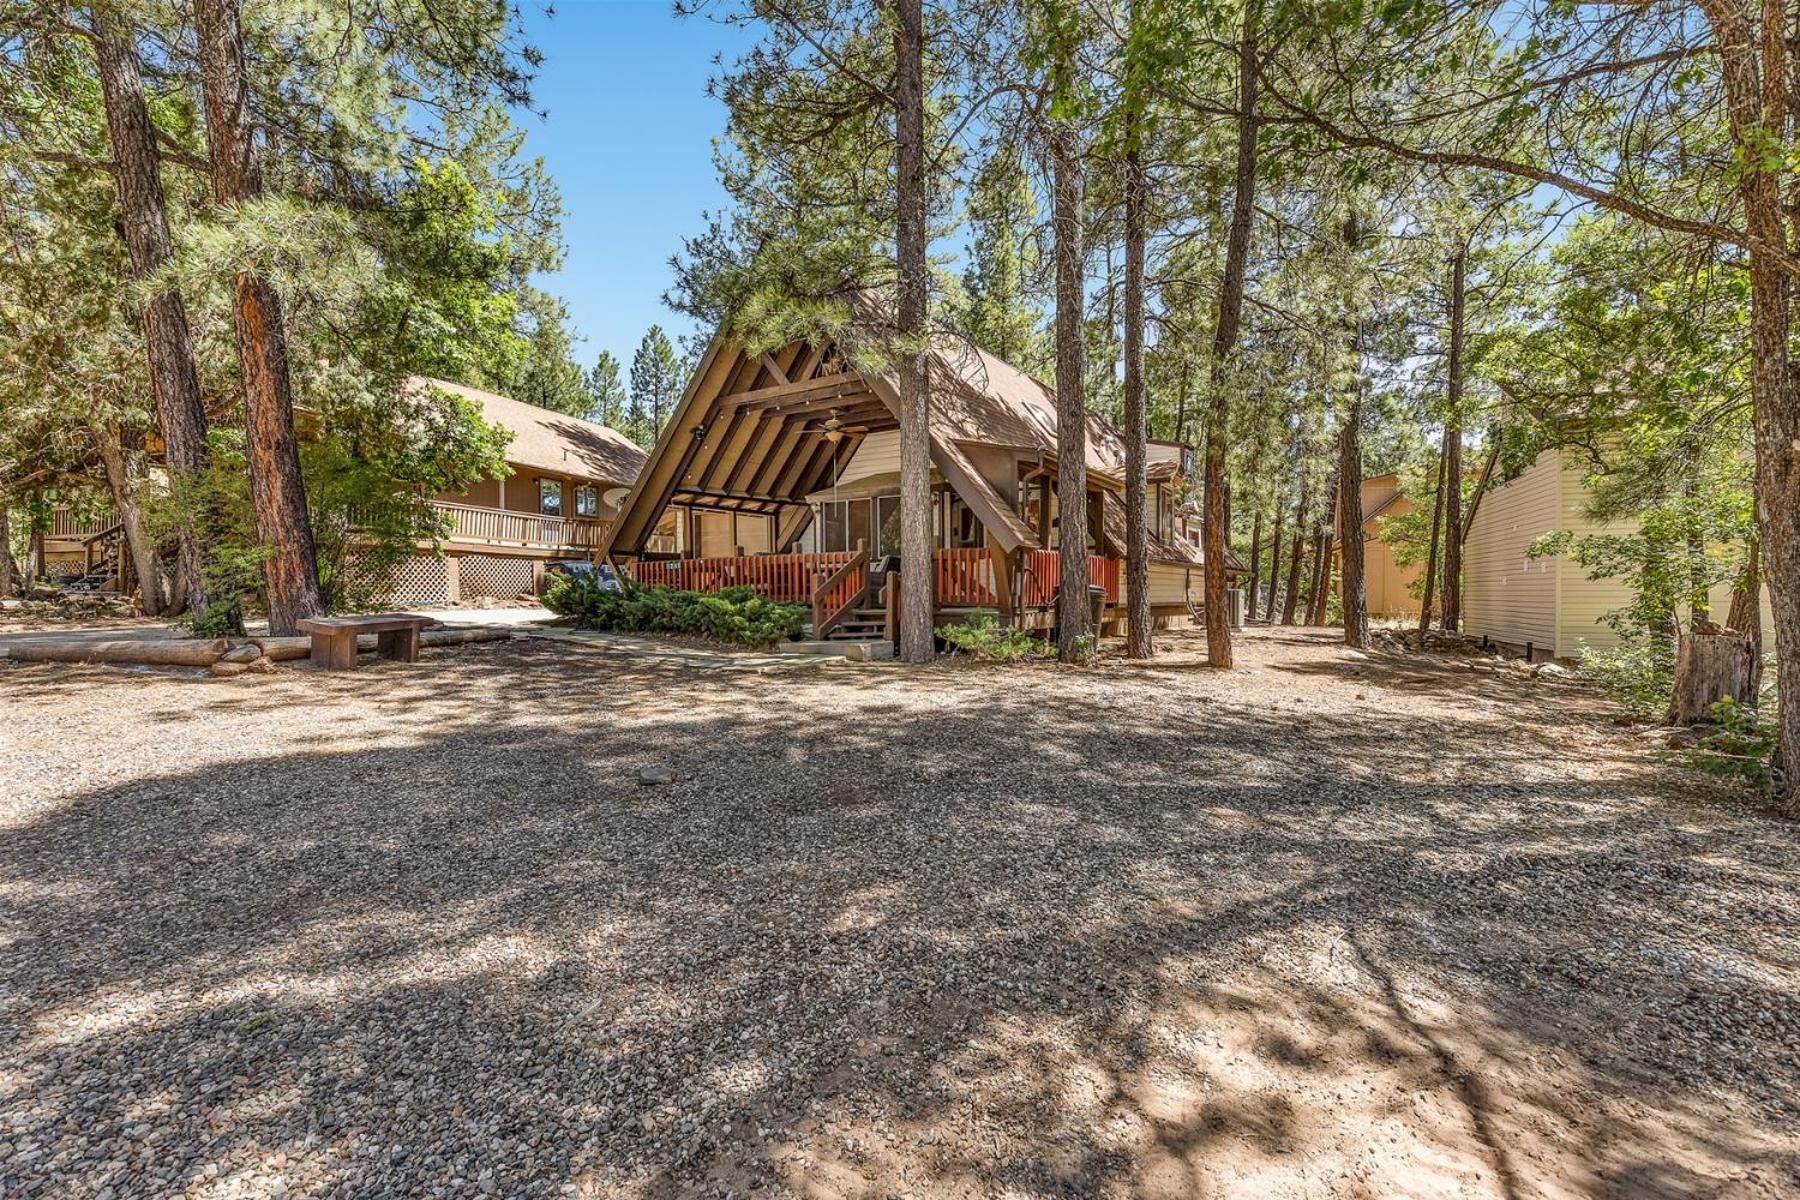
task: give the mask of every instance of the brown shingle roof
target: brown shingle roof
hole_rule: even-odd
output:
[[[513,436],[505,453],[506,461],[525,467],[591,479],[606,485],[629,485],[636,479],[646,460],[646,453],[615,429],[472,387],[425,377],[414,377],[409,383],[416,387],[434,387],[477,403],[485,420],[509,431]]]

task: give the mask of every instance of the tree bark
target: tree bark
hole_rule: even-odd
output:
[[[1256,176],[1258,72],[1254,5],[1246,5],[1238,50],[1238,121],[1232,214],[1228,233],[1212,359],[1204,475],[1204,583],[1208,662],[1215,667],[1231,667],[1233,660],[1226,596],[1226,555],[1229,539],[1226,493],[1226,447],[1229,389],[1240,327],[1254,210]]]
[[[1260,584],[1261,549],[1263,513],[1260,506],[1253,515],[1253,525],[1250,551],[1249,580],[1250,585],[1246,599],[1246,620],[1255,620],[1257,613]]]
[[[896,255],[897,261],[897,332],[902,344],[899,359],[901,514],[902,553],[900,654],[905,663],[928,663],[934,655],[934,554],[931,513],[929,414],[929,367],[926,352],[928,309],[927,217],[923,64],[924,38],[922,0],[898,0],[895,36],[896,70],[896,125],[895,164],[897,195]]]
[[[1316,626],[1325,625],[1331,587],[1332,563],[1333,524],[1336,520],[1335,501],[1338,492],[1337,471],[1333,469],[1324,493],[1330,506],[1319,518],[1314,578],[1307,623]]]
[[[1750,703],[1755,705],[1760,697],[1764,649],[1762,630],[1760,550],[1759,540],[1753,534],[1748,543],[1745,563],[1735,584],[1727,618],[1727,628],[1744,635],[1751,643],[1754,660],[1750,685]]]
[[[1466,310],[1466,253],[1460,249],[1452,258],[1450,346],[1448,356],[1447,412],[1444,439],[1445,505],[1443,601],[1442,629],[1455,633],[1460,627],[1460,585],[1463,533],[1461,514],[1462,486],[1462,434],[1463,350]]]
[[[1303,468],[1294,528],[1286,594],[1283,603],[1281,623],[1288,626],[1295,625],[1301,586],[1301,576],[1305,551],[1306,525],[1309,514],[1309,490]]]
[[[1800,397],[1789,352],[1792,280],[1782,266],[1795,245],[1783,207],[1782,184],[1794,155],[1789,83],[1796,70],[1785,5],[1764,4],[1755,20],[1743,0],[1704,0],[1702,6],[1719,48],[1720,72],[1730,133],[1745,163],[1736,181],[1749,245],[1751,373],[1759,544],[1770,582],[1780,694],[1800,697]],[[1779,705],[1776,799],[1788,816],[1800,816],[1800,704],[1790,702]]]
[[[1275,619],[1279,597],[1281,564],[1282,536],[1286,498],[1284,494],[1277,498],[1272,515],[1273,521],[1269,562],[1269,590],[1264,608],[1264,620],[1272,623]]]
[[[10,510],[5,496],[0,494],[0,598],[10,597],[14,590],[14,562],[11,550]]]
[[[141,607],[144,615],[161,615],[164,610],[160,568],[154,544],[147,530],[138,498],[138,481],[142,474],[141,453],[129,450],[123,443],[118,430],[97,422],[89,427],[103,465],[125,546],[138,580]]]
[[[1713,718],[1712,704],[1727,697],[1738,704],[1755,706],[1754,680],[1758,658],[1750,638],[1735,631],[1726,630],[1709,633],[1683,632],[1678,643],[1674,688],[1666,724],[1687,725],[1710,722]]]
[[[1079,658],[1089,633],[1086,432],[1083,349],[1084,291],[1081,230],[1084,183],[1077,130],[1072,117],[1054,118],[1050,129],[1056,298],[1054,324],[1057,407],[1057,484],[1059,552],[1058,647],[1065,662]],[[1058,91],[1065,94],[1072,85],[1073,57],[1064,49],[1057,64]]]
[[[314,539],[300,467],[281,303],[273,288],[256,273],[245,271],[234,278],[234,315],[244,397],[251,499],[259,538],[267,551],[264,568],[271,633],[293,633],[298,620],[321,612]],[[262,187],[250,111],[237,0],[193,0],[215,198],[224,206],[260,198]]]
[[[1339,492],[1337,508],[1338,532],[1342,556],[1341,604],[1346,644],[1354,648],[1366,648],[1370,631],[1367,609],[1361,492],[1362,475],[1360,449],[1361,399],[1359,386],[1352,391],[1349,407],[1339,434]]]
[[[94,5],[92,30],[100,87],[115,165],[114,176],[119,206],[119,227],[129,255],[131,277],[142,280],[164,267],[174,255],[160,171],[160,155],[144,92],[139,56],[131,31],[119,22],[109,5]],[[184,303],[172,286],[148,299],[142,317],[152,393],[164,446],[164,460],[182,517],[177,528],[177,564],[186,613],[200,615],[208,604],[203,575],[206,548],[193,510],[208,463],[207,428]]]
[[[1438,566],[1440,532],[1445,496],[1445,459],[1448,446],[1447,431],[1441,437],[1437,468],[1437,482],[1432,511],[1427,569],[1424,575],[1421,614],[1419,627],[1420,649],[1424,648],[1426,635],[1429,631],[1433,612],[1434,590]]]
[[[1145,194],[1147,186],[1141,144],[1141,119],[1134,100],[1126,111],[1125,197],[1124,364],[1126,523],[1126,566],[1128,607],[1127,658],[1147,659],[1153,656],[1153,623],[1149,592],[1147,506],[1147,410],[1143,362],[1145,307]]]

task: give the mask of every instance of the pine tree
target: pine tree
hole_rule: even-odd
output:
[[[630,373],[630,436],[646,449],[655,444],[665,422],[679,400],[685,384],[681,364],[668,337],[659,325],[653,323],[643,337],[633,357]]]
[[[622,381],[619,361],[610,351],[602,351],[584,378],[583,385],[587,398],[588,407],[584,415],[586,419],[613,428],[619,428],[626,415],[627,392]]]

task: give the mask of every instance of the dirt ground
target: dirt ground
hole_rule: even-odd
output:
[[[1257,630],[1242,638],[1236,670],[1205,670],[1194,634],[1171,636],[1155,665],[694,670],[605,648],[529,640],[429,653],[424,662],[232,679],[89,667],[0,665],[0,1196],[1588,1197],[1800,1196],[1800,836],[1719,784],[1643,747],[1587,688],[1474,673],[1455,657],[1344,652],[1327,631]],[[675,783],[640,786],[642,766],[672,767]]]

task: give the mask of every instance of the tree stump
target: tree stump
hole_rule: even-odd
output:
[[[1711,706],[1722,698],[1728,698],[1740,704],[1754,705],[1759,662],[1752,639],[1741,633],[1712,626],[1705,631],[1683,633],[1679,639],[1673,693],[1666,723],[1680,726],[1704,723],[1712,719]]]

